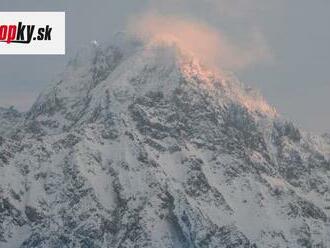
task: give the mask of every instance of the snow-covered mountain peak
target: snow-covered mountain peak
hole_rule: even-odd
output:
[[[99,108],[108,104],[110,98],[117,107],[111,111],[119,112],[124,109],[135,99],[151,92],[162,92],[166,97],[170,98],[176,90],[183,86],[200,93],[208,95],[213,103],[223,106],[234,104],[240,105],[252,113],[263,115],[273,118],[277,116],[275,109],[268,105],[259,94],[247,89],[230,73],[220,69],[208,68],[191,52],[179,46],[174,42],[152,41],[145,43],[136,39],[128,37],[124,34],[118,34],[115,42],[109,46],[103,47],[99,45],[91,44],[80,51],[69,63],[67,68],[60,78],[41,94],[28,115],[30,119],[37,120],[41,123],[48,123],[52,122],[54,126],[64,126],[56,124],[59,120],[67,127],[83,122],[89,114]]]
[[[307,134],[290,122],[277,118],[276,113],[255,93],[242,85],[232,74],[207,68],[197,58],[173,45],[155,43],[146,45],[122,41],[118,44],[104,47],[92,45],[71,61],[62,76],[41,94],[29,113],[21,115],[12,110],[0,110],[0,120],[7,128],[14,122],[18,123],[11,135],[2,134],[0,124],[0,246],[29,248],[60,247],[125,247],[198,248],[315,247],[326,248],[330,210],[329,202],[330,154],[329,138]]]

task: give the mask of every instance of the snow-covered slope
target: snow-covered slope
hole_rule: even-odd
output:
[[[329,211],[330,143],[328,138],[308,134],[281,118],[257,93],[244,87],[231,73],[221,71],[215,72],[204,67],[188,52],[167,44],[152,43],[145,45],[133,40],[124,40],[106,48],[95,45],[84,49],[70,63],[60,79],[43,92],[12,135],[0,137],[0,247],[294,247],[330,247],[327,238]]]
[[[11,132],[10,131],[14,129],[17,124],[21,122],[23,118],[23,114],[22,114],[13,108],[14,107],[8,108],[4,108],[0,107],[0,135],[7,135]]]

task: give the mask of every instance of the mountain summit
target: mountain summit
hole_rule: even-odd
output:
[[[243,85],[229,72],[209,69],[191,53],[171,43],[153,42],[147,44],[131,39],[122,39],[113,45],[104,48],[95,43],[83,49],[71,60],[62,76],[40,95],[30,111],[18,118],[15,126],[0,136],[0,247],[188,247],[327,247],[329,209],[330,143],[328,138],[305,133],[290,122],[282,120],[273,108],[267,104],[259,94]]]

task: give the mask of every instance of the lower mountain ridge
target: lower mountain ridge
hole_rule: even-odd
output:
[[[329,235],[330,199],[330,136],[318,136],[303,131],[290,122],[284,120],[254,91],[244,86],[229,72],[209,70],[190,54],[170,44],[145,44],[131,40],[105,47],[94,45],[83,49],[70,62],[63,75],[41,94],[28,113],[21,114],[13,110],[0,109],[0,247],[55,247],[104,247],[117,248],[132,247],[197,248],[316,247],[323,248],[330,247]]]

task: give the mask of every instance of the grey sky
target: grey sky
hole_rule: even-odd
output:
[[[320,133],[325,131],[330,132],[330,77],[328,72],[330,65],[330,31],[329,27],[330,19],[330,1],[326,0],[311,1],[307,0],[249,0],[188,0],[141,0],[137,1],[131,0],[56,0],[1,0],[0,11],[67,11],[67,56],[0,56],[0,106],[15,105],[24,110],[28,109],[38,94],[64,67],[69,57],[73,55],[79,47],[93,40],[104,42],[109,41],[115,32],[123,30],[131,17],[152,9],[164,14],[192,18],[196,21],[201,21],[215,28],[225,32],[236,42],[244,43],[249,35],[256,30],[262,34],[275,59],[270,62],[256,64],[236,72],[242,81],[260,89],[267,100],[284,116],[295,121],[300,127]]]

